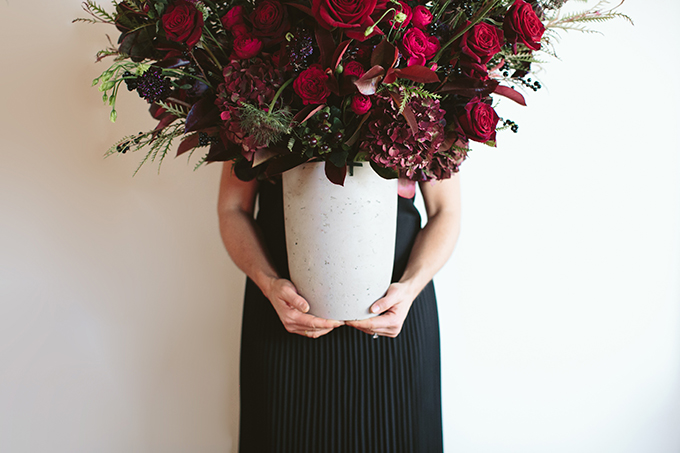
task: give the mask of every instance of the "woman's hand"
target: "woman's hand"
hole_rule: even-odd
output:
[[[309,305],[305,299],[299,295],[294,285],[291,281],[280,278],[273,278],[268,287],[265,296],[269,299],[276,311],[281,321],[288,332],[305,336],[311,338],[318,338],[329,333],[335,328],[345,324],[339,321],[325,319],[306,314],[309,309]]]
[[[371,335],[375,334],[394,338],[398,336],[412,304],[416,296],[412,292],[407,284],[403,283],[394,283],[389,286],[385,296],[374,303],[371,308],[371,312],[376,313],[383,313],[379,316],[361,321],[347,321],[346,324]]]

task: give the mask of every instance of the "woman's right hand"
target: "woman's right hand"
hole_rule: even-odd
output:
[[[265,294],[275,309],[281,321],[288,332],[312,338],[317,338],[327,334],[336,328],[345,324],[339,321],[324,319],[307,314],[309,309],[309,305],[305,299],[298,294],[297,290],[292,282],[286,279],[280,278],[274,278],[269,284]]]

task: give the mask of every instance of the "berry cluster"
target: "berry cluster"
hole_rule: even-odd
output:
[[[517,133],[519,128],[519,125],[515,122],[511,120],[507,119],[509,120],[503,120],[503,126],[506,127],[510,127],[510,128],[513,133]]]
[[[140,97],[146,99],[148,103],[152,103],[164,100],[172,94],[172,88],[170,80],[162,75],[162,69],[151,67],[140,76],[135,77],[132,73],[126,71],[123,75],[127,86],[128,90],[131,91],[136,89]]]
[[[288,40],[287,49],[291,65],[295,73],[302,72],[310,66],[314,52],[312,32],[306,28],[298,27],[295,33],[291,33],[287,36]]]
[[[203,147],[211,145],[212,143],[216,143],[220,141],[218,137],[214,136],[210,136],[208,133],[200,131],[199,134],[198,146]]]

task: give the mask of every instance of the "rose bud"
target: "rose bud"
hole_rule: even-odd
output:
[[[365,70],[362,64],[357,61],[353,60],[349,62],[344,66],[343,75],[349,77],[354,76],[358,78],[362,77],[365,73]]]
[[[372,102],[369,96],[366,96],[362,94],[355,94],[352,99],[351,104],[351,108],[354,113],[358,115],[363,115],[370,111],[372,107]]]
[[[412,14],[413,14],[411,22],[414,26],[422,30],[426,29],[433,21],[433,16],[430,10],[426,7],[422,5],[417,5],[413,10]]]
[[[242,59],[249,59],[257,56],[262,48],[262,42],[258,39],[254,37],[246,35],[242,35],[237,37],[234,41],[233,51],[237,58]]]
[[[223,16],[222,15],[221,21],[225,29],[231,32],[234,27],[238,25],[245,25],[244,14],[244,7],[239,5],[232,8]]]

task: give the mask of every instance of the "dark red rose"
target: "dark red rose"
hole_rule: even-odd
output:
[[[370,97],[360,94],[355,94],[352,99],[351,108],[354,113],[358,115],[363,115],[370,111],[372,104]]]
[[[402,45],[408,57],[409,55],[408,66],[417,65],[425,65],[426,61],[434,56],[441,46],[435,37],[426,35],[423,31],[417,28],[410,28],[404,35],[402,39]]]
[[[302,99],[304,104],[323,104],[330,94],[330,91],[326,83],[329,77],[323,70],[321,65],[316,64],[311,66],[299,75],[293,84],[294,90],[298,96]]]
[[[365,70],[362,64],[357,61],[353,60],[348,62],[344,67],[343,75],[348,77],[353,76],[360,78],[365,74]]]
[[[282,37],[290,28],[286,7],[276,0],[265,0],[258,3],[256,7],[249,17],[253,27],[253,36],[275,39]]]
[[[422,5],[417,5],[413,10],[412,24],[416,27],[422,30],[428,27],[433,20],[433,15],[430,10],[426,7]]]
[[[368,27],[372,26],[373,22],[370,18],[370,16],[376,8],[377,0],[312,0],[312,11],[314,16],[321,26],[327,29],[341,28],[346,30],[346,35],[350,38],[363,41],[367,38],[364,33]]]
[[[457,117],[458,123],[458,129],[456,132],[462,137],[475,141],[485,143],[496,140],[496,129],[499,118],[492,106],[484,102],[479,98],[473,98],[465,107],[463,113]]]
[[[226,30],[231,32],[234,27],[241,24],[245,24],[244,15],[244,7],[239,5],[232,8],[221,18],[221,22]]]
[[[541,49],[540,41],[545,31],[545,27],[534,11],[531,5],[522,0],[516,0],[506,15],[504,21],[504,26],[505,36],[508,41],[513,44],[513,49],[516,54],[517,50],[517,43],[520,39],[529,49],[536,51]]]
[[[486,65],[501,49],[503,42],[503,31],[496,27],[487,23],[479,23],[466,32],[461,39],[461,50],[469,59],[476,63]]]
[[[239,59],[246,60],[257,56],[262,48],[262,42],[258,39],[252,36],[246,35],[240,35],[234,40],[234,44],[233,49],[235,56]]]
[[[162,24],[167,37],[171,41],[185,43],[190,47],[195,45],[201,38],[204,22],[202,13],[191,3],[184,0],[178,0],[168,7],[165,13],[162,17]]]

